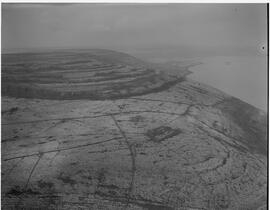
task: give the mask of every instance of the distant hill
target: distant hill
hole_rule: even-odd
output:
[[[33,98],[58,99],[97,99],[120,98],[135,95],[140,95],[161,90],[174,84],[179,80],[183,79],[190,72],[185,68],[174,67],[176,66],[154,64],[146,62],[124,53],[109,50],[97,49],[91,50],[75,50],[55,51],[39,53],[4,54],[2,57],[2,94],[18,97]],[[170,75],[172,71],[178,72],[177,77]]]

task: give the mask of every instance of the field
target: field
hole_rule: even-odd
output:
[[[143,62],[127,55],[110,51],[94,50],[90,52],[54,53],[44,55],[44,62],[41,55],[11,55],[3,58],[2,88],[3,92],[2,103],[2,209],[32,208],[47,209],[128,209],[132,210],[215,209],[266,209],[267,193],[267,118],[264,112],[240,100],[218,90],[185,77],[189,72],[183,67],[177,77],[160,71],[165,67]],[[177,70],[168,65],[171,71]],[[24,56],[29,56],[29,61]]]

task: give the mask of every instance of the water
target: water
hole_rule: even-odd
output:
[[[232,57],[228,56],[219,56],[215,57],[210,57],[199,59],[198,60],[203,62],[203,64],[196,66],[190,67],[190,70],[194,73],[189,75],[190,78],[198,81],[212,86],[223,91],[244,101],[252,105],[265,111],[267,110],[267,61],[265,56],[236,56]]]

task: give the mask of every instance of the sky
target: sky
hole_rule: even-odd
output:
[[[202,54],[207,52],[212,54],[228,52],[257,52],[261,53],[262,49],[266,42],[266,4],[40,4],[32,4],[28,3],[20,4],[4,4],[2,6],[2,49],[4,53],[18,49],[59,48],[101,48],[126,51],[145,50],[160,51],[161,49],[167,51],[177,51]]]
[[[2,52],[6,53],[53,49],[63,49],[100,48],[121,51],[149,61],[167,61],[193,57],[234,56],[248,56],[239,63],[238,60],[232,63],[228,68],[223,61],[218,62],[218,58],[206,62],[205,66],[199,66],[193,77],[199,81],[211,85],[232,95],[240,98],[266,111],[266,90],[267,86],[266,71],[266,25],[266,4],[92,4],[32,4],[28,3],[20,4],[4,4],[2,6]]]

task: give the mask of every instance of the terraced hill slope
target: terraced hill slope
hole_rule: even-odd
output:
[[[2,94],[17,97],[33,98],[54,99],[113,99],[126,97],[159,91],[165,88],[173,85],[189,72],[185,68],[181,73],[180,78],[166,76],[156,71],[162,67],[155,64],[150,64],[123,53],[105,50],[89,50],[87,51],[74,51],[56,52],[33,54],[29,53],[25,54],[19,54],[3,55],[2,76]]]
[[[33,207],[41,209],[68,209],[157,210],[161,209],[168,210],[224,210],[257,210],[267,209],[267,125],[266,113],[220,91],[192,80],[175,78],[159,73],[148,73],[143,63],[134,66],[130,63],[128,68],[139,68],[135,75],[142,71],[146,75],[132,76],[134,72],[123,73],[126,77],[121,77],[122,67],[116,68],[117,65],[129,65],[121,62],[106,61],[106,55],[90,56],[81,52],[76,56],[72,54],[44,54],[42,65],[41,54],[35,60],[33,54],[16,57],[16,55],[5,57],[3,67],[13,68],[10,76],[7,71],[3,75],[4,86],[7,96],[2,97],[2,209],[29,209]],[[60,100],[71,95],[57,95],[57,99],[42,99],[34,94],[26,98],[25,91],[21,93],[24,98],[13,97],[13,84],[26,85],[27,77],[23,78],[30,63],[40,62],[38,66],[46,66],[46,56],[52,64],[53,58],[58,69],[50,67],[47,71],[41,70],[36,73],[29,69],[29,81],[34,81],[34,76],[44,74],[44,77],[38,77],[38,88],[51,84],[53,90],[57,92],[56,83],[64,85],[62,89],[69,93],[73,91],[81,92],[80,88],[68,88],[68,82],[59,83],[61,77],[47,76],[57,74],[66,77],[74,84],[81,80],[97,80],[100,76],[108,88],[113,86],[104,78],[112,78],[102,74],[112,71],[116,76],[113,81],[119,80],[119,90],[129,87],[131,92],[138,89],[134,78],[157,78],[157,84],[169,84],[160,89],[151,88],[156,84],[148,80],[142,92],[133,96],[120,94],[112,88],[113,97],[97,85],[98,81],[93,82],[102,95],[101,100],[88,100],[93,98],[89,97],[85,100]],[[84,69],[82,61],[88,62],[86,58],[102,63],[95,73],[102,75],[91,76],[95,70],[92,64],[91,71]],[[51,98],[50,92],[46,90],[41,98]],[[73,68],[67,69],[70,56]],[[23,69],[20,77],[12,77],[11,75],[20,74],[20,69]],[[75,74],[74,70],[76,65],[81,66]],[[130,79],[131,84],[123,82]],[[83,87],[82,82],[79,82],[79,87]],[[34,64],[32,69],[38,69]],[[89,87],[88,93],[93,90]],[[77,58],[78,64],[74,64]]]

